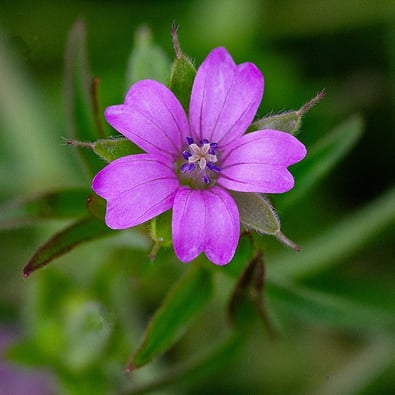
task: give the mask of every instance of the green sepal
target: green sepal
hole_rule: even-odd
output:
[[[107,162],[110,162],[121,157],[142,153],[143,151],[128,139],[119,137],[121,138],[114,138],[97,140],[96,142],[92,143],[92,149],[99,157]]]
[[[302,122],[301,116],[298,115],[298,111],[289,111],[282,113],[273,115],[269,115],[256,121],[249,127],[248,131],[252,131],[270,129],[278,130],[290,133],[291,134],[296,134],[300,130]]]
[[[169,210],[151,220],[150,225],[150,235],[154,243],[150,256],[151,260],[154,260],[158,251],[160,247],[168,247],[172,245],[172,230],[171,226],[172,220],[172,214],[170,210]]]
[[[284,112],[279,114],[269,115],[258,120],[251,124],[247,131],[254,131],[258,130],[271,129],[283,131],[291,134],[295,134],[299,132],[301,128],[302,122],[302,118],[310,109],[312,107],[320,101],[325,95],[324,91],[320,91],[313,99],[303,105],[299,110],[295,110]]]
[[[212,273],[200,265],[195,265],[176,283],[166,296],[162,304],[151,320],[146,330],[142,343],[134,354],[128,367],[129,372],[146,364],[169,349],[181,336],[196,315],[201,311],[211,298],[213,291]]]
[[[230,191],[232,196],[236,202],[239,210],[240,218],[241,223],[248,229],[252,229],[262,234],[275,235],[280,229],[280,222],[278,217],[276,214],[274,209],[269,202],[263,195],[255,193]]]
[[[126,80],[128,87],[138,81],[145,79],[152,79],[167,84],[171,65],[169,60],[164,51],[153,43],[151,30],[146,26],[142,26],[137,30],[135,38],[135,46],[130,56],[128,64]]]
[[[231,191],[231,194],[235,201],[238,207],[240,216],[240,221],[247,230],[252,229],[261,234],[267,234],[275,236],[282,243],[298,251],[299,251],[299,247],[282,233],[280,227],[280,221],[269,201],[262,194]]]
[[[187,115],[189,111],[189,105],[193,82],[196,74],[196,70],[191,60],[181,51],[177,34],[177,28],[173,23],[172,30],[172,34],[174,47],[176,55],[176,58],[173,63],[170,75],[169,87],[181,103]]]

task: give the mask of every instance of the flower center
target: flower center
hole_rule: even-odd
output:
[[[181,166],[179,171],[183,174],[190,174],[195,180],[196,176],[205,184],[209,184],[212,182],[212,178],[222,170],[216,163],[218,162],[217,151],[218,143],[211,143],[206,139],[201,140],[197,145],[191,137],[187,137],[187,142],[188,146],[186,150],[183,151],[182,156],[185,161]]]

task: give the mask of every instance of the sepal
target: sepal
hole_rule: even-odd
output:
[[[253,193],[245,193],[232,191],[231,194],[235,201],[238,207],[240,216],[240,221],[246,229],[252,229],[261,234],[267,234],[275,236],[278,240],[287,246],[292,248],[297,251],[299,251],[299,247],[282,233],[280,227],[280,221],[274,209],[266,197],[261,194]]]
[[[279,114],[269,115],[258,120],[251,124],[248,130],[252,131],[270,129],[278,130],[290,133],[291,134],[296,134],[300,131],[302,123],[302,119],[305,114],[326,95],[324,90],[317,94],[317,96],[312,99],[308,102],[303,105],[299,110],[295,110],[284,112]]]

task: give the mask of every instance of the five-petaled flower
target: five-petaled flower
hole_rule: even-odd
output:
[[[155,80],[143,80],[132,85],[126,96],[124,104],[111,106],[106,109],[105,116],[108,123],[146,152],[115,159],[95,176],[92,184],[93,190],[107,201],[106,224],[112,229],[124,229],[143,223],[172,208],[172,236],[174,249],[177,256],[183,262],[191,261],[203,252],[209,260],[218,265],[228,264],[233,257],[238,243],[240,230],[239,212],[236,204],[228,191],[267,193],[281,193],[290,190],[295,183],[287,167],[303,159],[306,153],[305,146],[290,134],[275,130],[261,130],[244,134],[254,118],[263,94],[263,75],[253,63],[236,64],[224,48],[215,48],[207,57],[198,69],[192,89],[188,116],[174,94],[165,86]]]

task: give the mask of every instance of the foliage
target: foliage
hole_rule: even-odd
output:
[[[180,33],[189,54],[199,59],[219,42],[233,48],[238,61],[250,60],[262,66],[266,81],[265,105],[277,111],[255,121],[250,130],[273,124],[280,129],[298,135],[308,148],[308,158],[291,168],[296,180],[295,188],[283,196],[252,195],[240,218],[249,231],[243,233],[234,260],[226,267],[215,267],[202,256],[186,266],[177,261],[171,248],[168,213],[145,225],[121,232],[109,230],[104,224],[104,202],[89,190],[91,177],[109,161],[140,150],[103,123],[103,107],[121,101],[126,85],[143,78],[153,78],[168,84],[187,110],[195,63],[177,45],[175,24],[171,31],[176,49],[172,65],[147,26],[137,28],[135,43],[129,56],[127,36],[137,23],[108,6],[93,10],[87,4],[88,48],[85,24],[80,20],[70,29],[65,50],[65,103],[57,103],[59,76],[43,75],[52,50],[60,57],[55,26],[51,27],[55,49],[48,48],[46,53],[29,40],[33,56],[9,34],[0,38],[0,100],[2,210],[0,220],[3,284],[0,306],[0,331],[15,327],[17,340],[6,352],[7,359],[32,369],[47,368],[55,383],[37,393],[81,394],[205,393],[360,394],[392,393],[395,388],[395,314],[393,248],[395,216],[395,194],[391,172],[393,164],[393,120],[389,115],[394,102],[387,80],[394,79],[394,67],[383,68],[382,64],[365,63],[356,43],[348,57],[349,46],[337,48],[341,36],[348,43],[360,40],[381,54],[389,65],[395,66],[395,46],[389,38],[394,31],[389,16],[395,12],[391,4],[375,9],[331,2],[325,15],[318,13],[313,17],[299,10],[320,8],[311,1],[302,1],[296,11],[292,2],[278,3],[234,0],[230,7],[240,11],[237,30],[227,17],[229,2],[194,2],[184,6]],[[5,5],[3,20],[6,30],[27,36],[16,17],[4,23],[11,10]],[[169,30],[170,23],[153,19],[149,3],[142,12],[158,33]],[[222,23],[204,28],[186,22],[207,13]],[[317,100],[308,101],[325,85],[328,97],[306,114]],[[282,234],[283,228],[297,242],[300,252],[280,246],[270,235],[298,250],[297,246]],[[108,17],[106,29],[95,31],[90,24]],[[271,20],[267,32],[257,18],[259,11]],[[64,16],[70,26],[76,6],[72,4]],[[176,10],[178,6],[156,3],[157,10]],[[88,55],[92,55],[99,82],[90,69]],[[344,13],[354,32],[344,31]],[[170,33],[160,44],[169,49]],[[293,106],[301,109],[284,113],[283,108]],[[112,40],[120,43],[118,53]],[[39,88],[37,76],[45,81]],[[16,372],[25,381],[23,370]],[[126,4],[116,6],[130,11]]]

